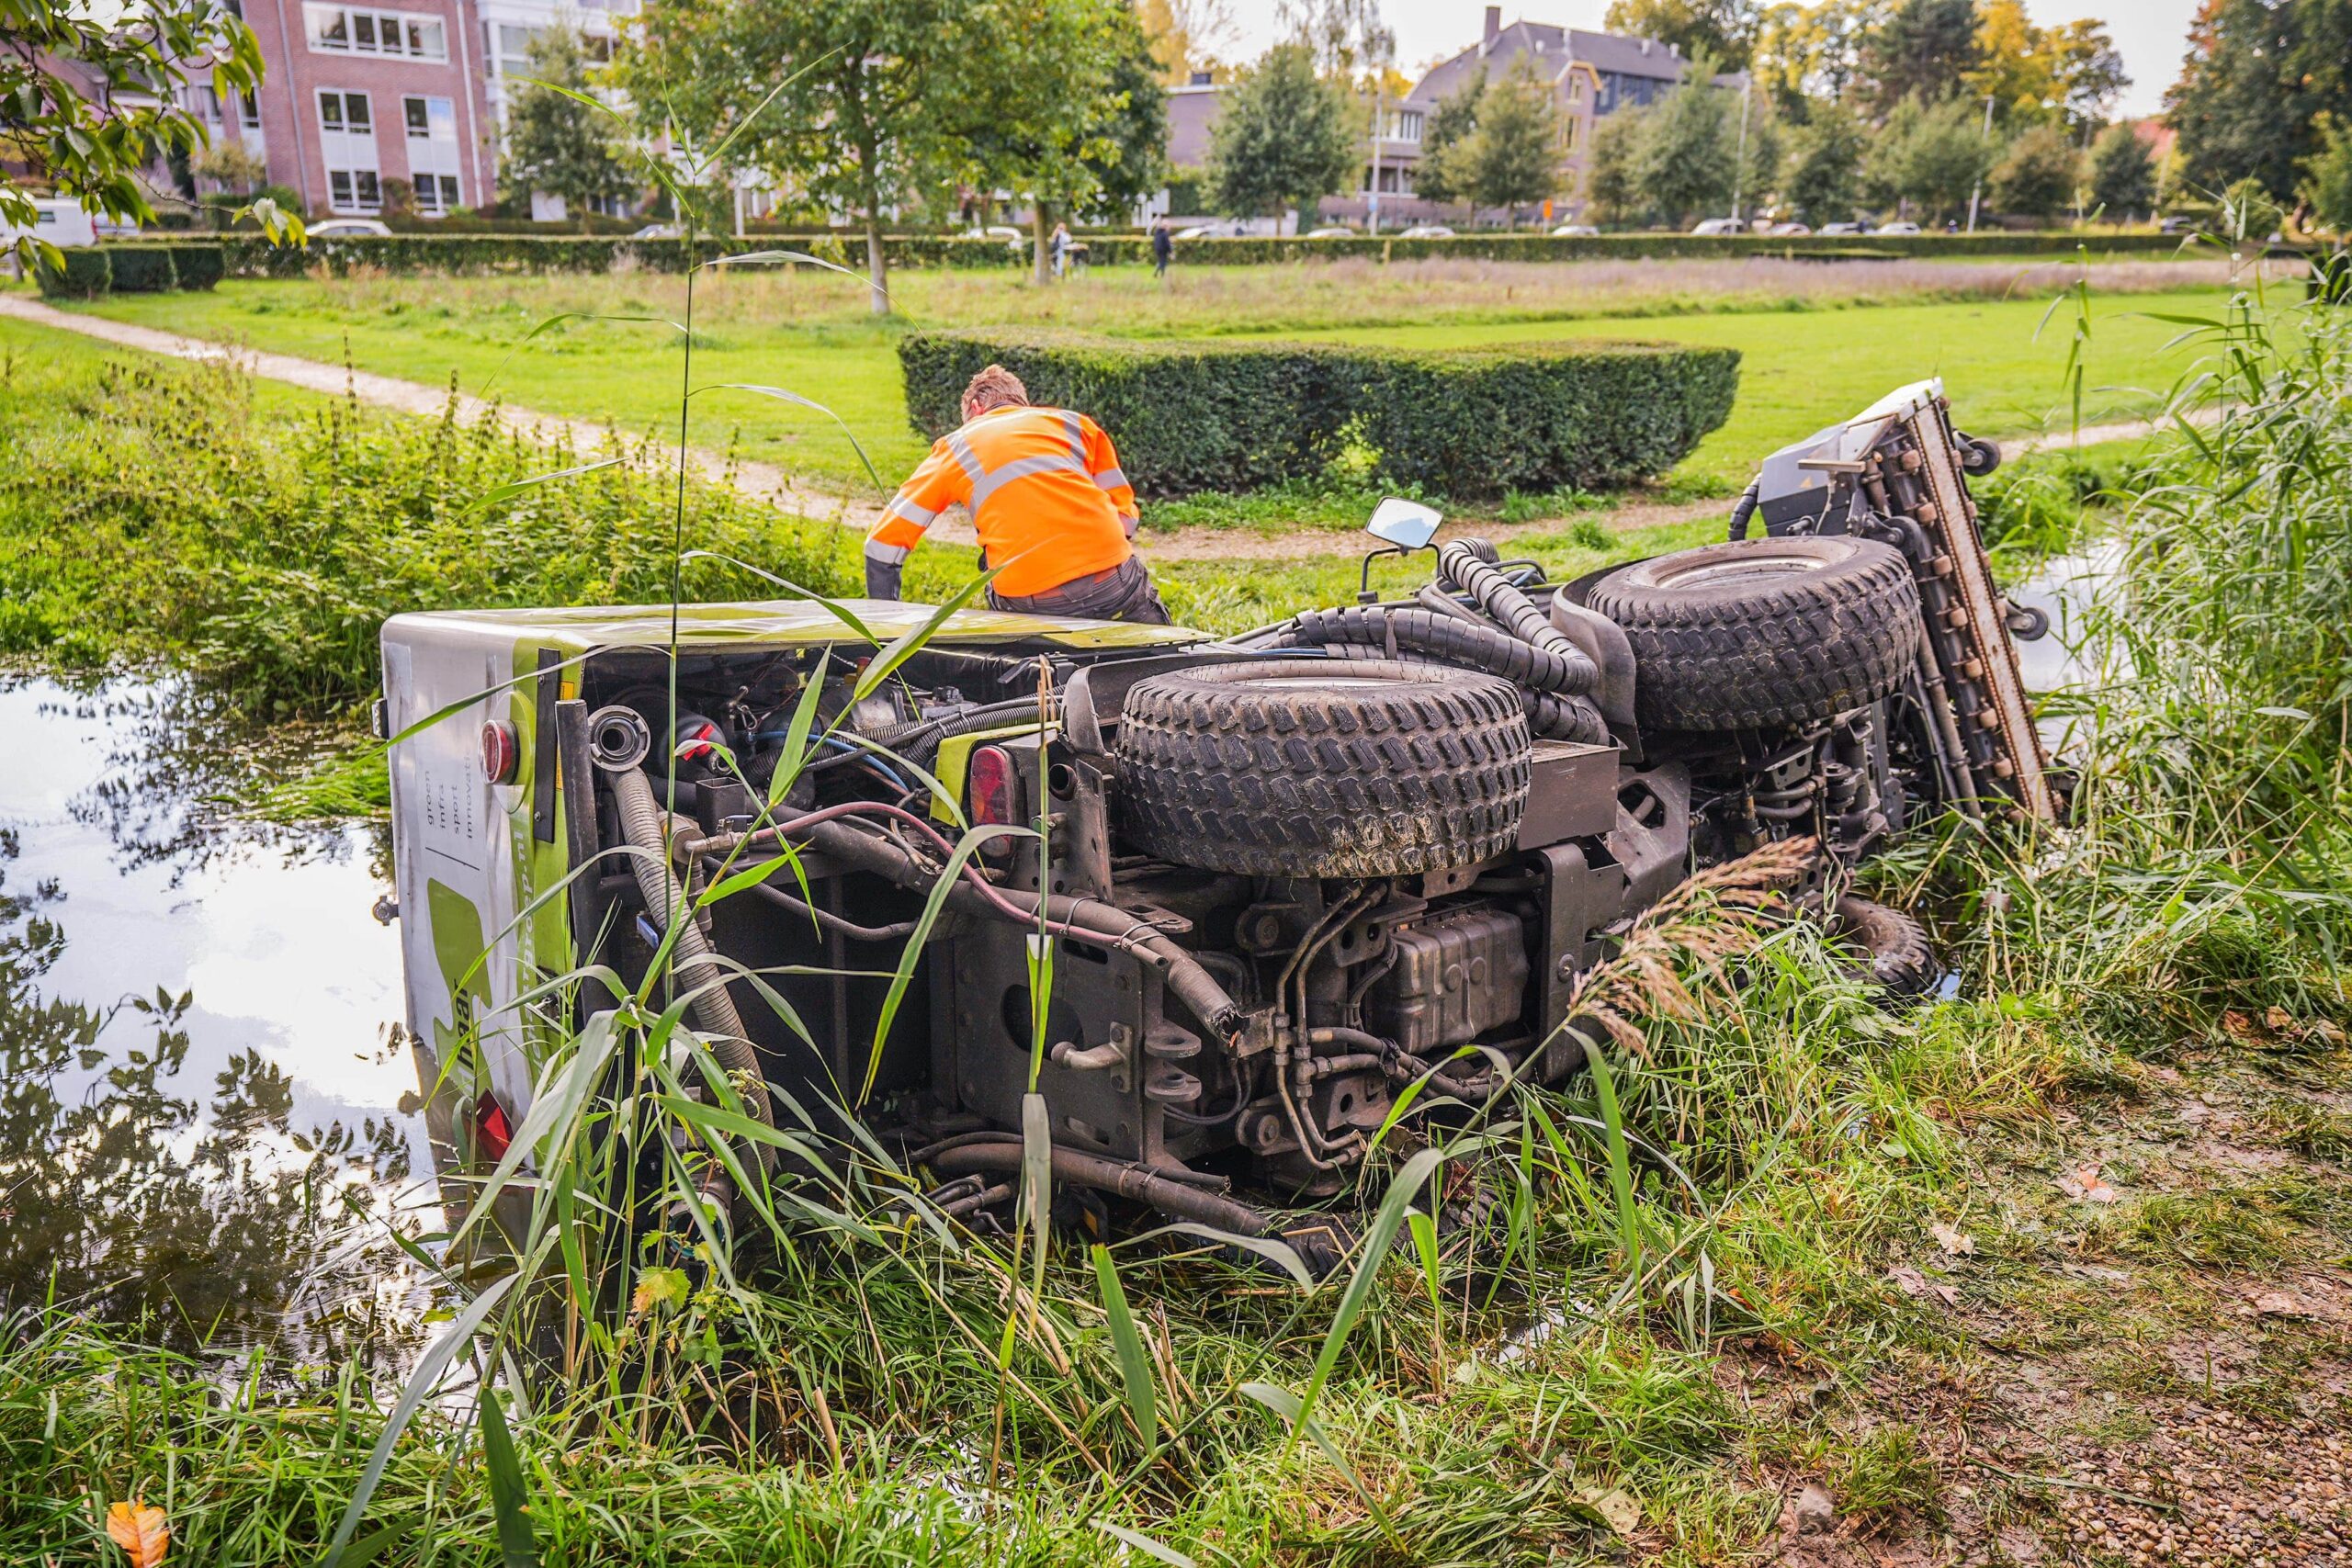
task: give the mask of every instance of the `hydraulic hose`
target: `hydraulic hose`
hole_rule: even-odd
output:
[[[1168,1215],[1239,1235],[1262,1237],[1275,1234],[1272,1220],[1263,1213],[1227,1197],[1187,1184],[1143,1167],[1057,1145],[1050,1150],[1050,1170],[1055,1180],[1089,1188],[1144,1203]],[[943,1150],[927,1163],[944,1179],[976,1174],[1010,1175],[1022,1171],[1025,1150],[1018,1141],[987,1141]]]
[[[1439,569],[1443,577],[1472,598],[1485,614],[1520,640],[1555,655],[1571,665],[1583,664],[1588,671],[1577,692],[1589,694],[1598,679],[1598,671],[1590,668],[1590,660],[1552,625],[1548,615],[1494,565],[1469,547],[1468,542],[1457,540],[1445,545],[1440,551]]]
[[[1758,505],[1760,480],[1751,482],[1736,502],[1732,513],[1728,526],[1728,542],[1740,542],[1747,536],[1750,521]]]
[[[1307,647],[1345,644],[1408,650],[1503,677],[1521,686],[1567,696],[1587,696],[1597,683],[1598,672],[1591,661],[1570,645],[1566,654],[1531,644],[1505,633],[1422,608],[1392,609],[1379,604],[1304,611],[1266,646]]]
[[[690,912],[676,923],[673,952],[673,971],[684,984],[696,988],[690,1007],[716,1060],[735,1082],[750,1112],[764,1125],[774,1125],[763,1068],[725,983],[725,975],[698,924]],[[649,777],[640,768],[629,767],[608,772],[623,837],[639,853],[629,857],[648,916],[659,931],[671,929],[673,898],[684,886],[683,874],[672,872],[662,809],[654,796]],[[773,1161],[774,1148],[763,1141],[757,1145],[763,1167]]]
[[[1042,901],[1047,929],[1083,941],[1125,951],[1159,972],[1164,984],[1188,1012],[1223,1041],[1230,1041],[1242,1031],[1244,1015],[1232,998],[1196,959],[1135,915],[1099,898],[1076,899],[1048,893]],[[940,874],[890,840],[836,819],[807,823],[807,840],[819,850],[904,887],[928,890]],[[959,911],[1032,927],[1038,922],[1039,895],[961,879],[946,894],[947,906]],[[785,824],[792,832],[801,832],[801,824]]]
[[[1521,688],[1519,694],[1532,735],[1538,739],[1560,739],[1589,744],[1609,744],[1611,737],[1606,717],[1593,700]],[[1324,649],[1327,654],[1346,660],[1380,661],[1387,660],[1383,648],[1351,644],[1336,644]],[[1451,667],[1446,661],[1426,654],[1400,653],[1397,661],[1426,666]]]

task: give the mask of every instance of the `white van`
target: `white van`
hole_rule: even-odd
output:
[[[96,244],[98,237],[95,220],[75,199],[56,197],[36,197],[31,200],[36,211],[35,224],[29,230],[19,224],[0,220],[0,246],[13,248],[17,241],[28,233],[61,248]]]

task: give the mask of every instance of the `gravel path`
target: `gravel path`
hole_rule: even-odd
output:
[[[438,418],[451,400],[449,389],[310,359],[246,348],[61,310],[17,294],[0,292],[0,316],[68,332],[134,350],[185,359],[229,359],[254,376],[416,416]],[[1144,550],[1152,560],[1298,560],[1324,557],[1354,557],[1363,547],[1355,532],[1317,529],[1282,534],[1242,528],[1189,527],[1144,536]],[[880,503],[815,488],[775,465],[726,457],[703,448],[688,448],[692,468],[711,482],[730,482],[743,493],[797,515],[829,521],[864,534],[879,519]],[[469,423],[489,419],[526,436],[542,439],[560,431],[581,450],[597,450],[613,432],[609,425],[457,394],[458,412]],[[1615,532],[1683,522],[1729,510],[1725,501],[1674,504],[1637,502],[1586,515]],[[1566,519],[1516,524],[1473,523],[1444,530],[1442,538],[1472,532],[1502,544],[1521,536],[1557,532]],[[2084,427],[2078,438],[2084,446],[2148,434],[2155,423],[2142,421]],[[2014,438],[1998,443],[2005,458],[2070,445],[2076,438],[2063,433]],[[972,546],[977,538],[959,511],[933,524],[931,538],[950,546]]]

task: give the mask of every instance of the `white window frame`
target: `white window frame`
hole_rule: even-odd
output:
[[[311,52],[428,61],[444,63],[449,59],[447,18],[436,14],[384,10],[372,7],[322,4],[311,0],[303,6],[306,39]],[[366,20],[371,41],[363,46],[358,40],[359,21]],[[388,48],[384,40],[388,36],[393,40]]]
[[[340,215],[375,215],[382,210],[380,162],[376,137],[376,122],[371,94],[364,90],[322,87],[314,89],[313,101],[319,127],[322,162],[326,171],[330,209]],[[351,130],[350,108],[355,101],[363,106],[368,124],[364,139],[365,157],[356,156],[363,141],[360,133]],[[333,125],[326,109],[329,99],[335,103]]]

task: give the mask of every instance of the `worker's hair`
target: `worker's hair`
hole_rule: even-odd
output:
[[[962,395],[962,408],[966,418],[971,418],[995,409],[1011,406],[1027,406],[1030,400],[1024,385],[1014,374],[999,365],[991,364],[974,376]]]

